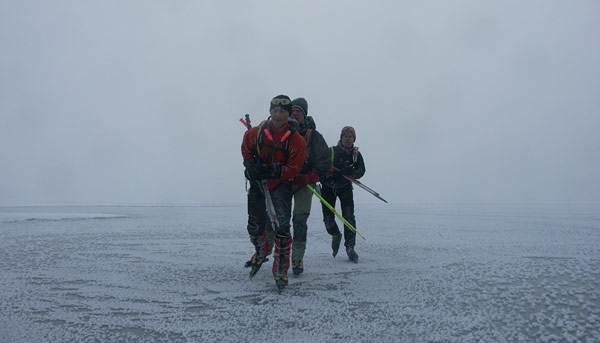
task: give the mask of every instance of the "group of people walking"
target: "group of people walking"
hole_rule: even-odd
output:
[[[278,95],[271,100],[269,109],[270,117],[259,125],[248,129],[244,136],[241,148],[245,176],[250,182],[248,193],[248,232],[255,251],[252,257],[245,266],[251,268],[250,277],[254,276],[271,253],[273,260],[272,272],[278,288],[282,290],[288,283],[288,270],[291,262],[293,274],[298,275],[304,271],[303,261],[306,248],[307,234],[307,221],[310,214],[313,193],[318,180],[321,185],[321,197],[334,208],[338,197],[341,203],[342,215],[352,226],[356,228],[352,184],[348,177],[358,179],[365,174],[364,160],[355,145],[356,133],[353,127],[346,126],[342,129],[337,146],[329,147],[323,137],[316,129],[316,125],[312,117],[308,115],[308,102],[303,98],[291,99],[285,95]],[[335,221],[334,213],[322,203],[323,219],[327,231],[332,237],[331,245],[333,257],[337,256],[343,235]],[[356,233],[344,224],[344,245],[349,259],[357,264],[359,256],[354,249]],[[290,220],[293,225],[293,238],[291,232]]]

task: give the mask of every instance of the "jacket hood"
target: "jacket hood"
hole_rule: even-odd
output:
[[[316,128],[316,124],[311,116],[306,116],[308,117],[305,117],[305,124],[300,126],[297,121],[293,120],[299,125],[298,128],[298,132],[302,135],[304,136],[307,130],[310,129],[315,130]]]

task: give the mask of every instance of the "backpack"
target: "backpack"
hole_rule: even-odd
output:
[[[268,128],[269,126],[270,120],[260,125],[257,135],[257,153],[260,157],[260,151],[261,147],[267,147],[271,149],[269,153],[269,159],[273,161],[275,151],[281,151],[283,154],[287,163],[289,156],[289,143],[293,135],[297,131],[288,124],[288,129],[284,134],[280,141],[280,142],[275,143],[272,135]]]

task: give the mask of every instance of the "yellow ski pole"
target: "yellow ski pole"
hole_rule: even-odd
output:
[[[346,226],[358,234],[363,240],[367,239],[359,232],[341,215],[316,191],[313,187],[308,184],[305,186],[307,187],[319,198],[321,202],[333,212]]]

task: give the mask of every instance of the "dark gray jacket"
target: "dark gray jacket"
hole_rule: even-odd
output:
[[[300,174],[306,174],[310,172],[314,172],[321,178],[325,177],[330,167],[329,150],[328,146],[322,135],[316,130],[316,124],[311,116],[307,116],[304,125],[298,127],[298,132],[307,140],[307,156],[304,164],[301,170]]]
[[[322,186],[334,189],[341,189],[352,186],[352,182],[343,177],[342,175],[350,176],[359,179],[364,175],[366,170],[362,155],[358,150],[356,160],[354,157],[354,145],[350,148],[345,148],[342,145],[340,140],[337,145],[329,149],[330,166],[334,167],[334,171],[329,171],[325,177],[321,179]]]

